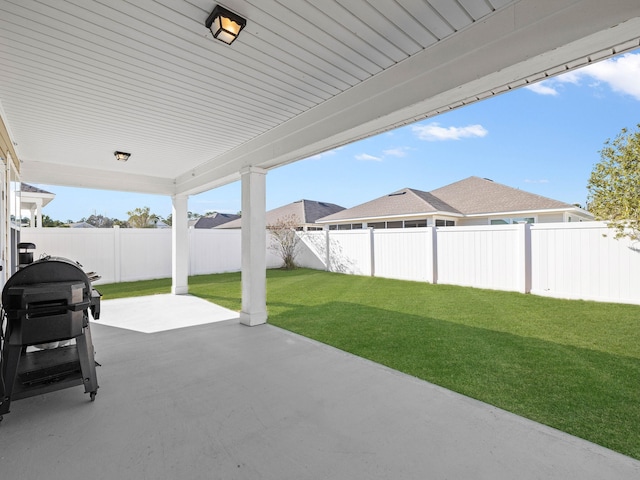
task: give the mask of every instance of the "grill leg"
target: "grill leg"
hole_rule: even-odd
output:
[[[85,393],[90,393],[93,401],[98,387],[95,362],[94,357],[94,351],[89,324],[87,324],[82,335],[76,338],[76,343],[83,379]]]
[[[6,342],[3,347],[0,369],[0,373],[2,376],[2,381],[0,381],[0,415],[2,415],[9,412],[10,403],[14,385],[17,374],[18,366],[23,347],[20,345],[11,345]]]

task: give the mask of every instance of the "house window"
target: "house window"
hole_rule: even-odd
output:
[[[444,227],[455,226],[455,221],[451,220],[437,219],[435,221],[435,226],[438,227]]]
[[[341,224],[339,225],[338,226],[338,230],[351,230],[351,224]]]
[[[338,228],[338,226],[336,225],[329,225],[329,230],[337,230]]]
[[[363,227],[362,223],[358,223],[356,224],[352,224],[352,229],[362,229]]]
[[[367,227],[371,227],[375,229],[382,229],[386,228],[385,222],[369,222]]]
[[[531,217],[515,217],[513,218],[491,219],[489,224],[494,225],[517,224],[529,223],[530,224],[534,223],[535,219]]]
[[[322,231],[324,227],[310,226],[308,228],[307,226],[307,231]]]
[[[405,221],[404,223],[404,227],[407,228],[426,227],[427,225],[427,220],[413,220],[409,221]]]
[[[386,228],[402,228],[403,226],[403,221],[390,221],[392,222],[387,222],[387,224]]]

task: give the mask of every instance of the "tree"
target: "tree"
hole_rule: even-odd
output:
[[[640,240],[640,123],[636,132],[630,132],[624,127],[614,140],[606,140],[604,148],[600,151],[601,161],[595,165],[588,183],[588,207],[590,212],[594,214],[596,219],[607,221],[610,227],[616,230],[615,238],[629,237],[633,240]]]
[[[96,215],[94,214],[89,217],[81,219],[81,222],[85,222],[97,228],[112,228],[114,224],[114,220],[109,218],[102,215]]]
[[[159,220],[159,216],[155,214],[150,213],[150,208],[146,207],[140,208],[139,207],[126,213],[129,215],[128,224],[133,228],[155,228],[156,224]]]
[[[295,258],[299,252],[300,244],[300,237],[297,231],[300,227],[300,222],[297,216],[292,214],[279,218],[271,225],[267,225],[267,228],[271,234],[272,240],[269,248],[281,257],[283,261],[283,269],[288,270],[296,269]]]
[[[42,226],[45,227],[61,227],[65,225],[65,222],[60,221],[51,219],[48,215],[43,214],[42,217]],[[70,223],[72,222],[68,222],[66,223]]]

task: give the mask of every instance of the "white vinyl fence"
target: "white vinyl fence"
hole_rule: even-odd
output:
[[[640,304],[640,245],[627,239],[615,240],[612,231],[602,222],[462,227],[432,227],[404,229],[301,232],[302,244],[296,261],[300,266],[343,273],[521,292],[554,297]],[[101,283],[171,277],[171,231],[167,229],[100,229],[24,228],[21,233],[21,241],[36,243],[35,258],[43,254],[65,257],[80,262],[86,271],[94,271],[102,275]],[[241,243],[239,230],[221,230],[189,229],[190,275],[239,271],[241,267]],[[278,268],[283,262],[272,251],[267,250],[267,268]]]
[[[112,283],[171,277],[172,273],[171,256],[172,242],[170,229],[157,229],[85,228],[79,229],[59,228],[23,228],[21,232],[21,242],[35,243],[34,260],[44,255],[67,258],[79,262],[87,272],[94,271],[103,277],[97,283]],[[241,270],[241,230],[223,230],[189,229],[190,266],[189,275],[229,272]],[[267,268],[277,268],[283,263],[272,251],[267,251]]]
[[[512,291],[564,298],[640,304],[640,243],[626,239],[614,240],[612,231],[603,222],[585,222],[581,223],[566,223],[464,227],[434,227],[403,229],[309,232],[302,235],[305,246],[298,259],[298,264],[311,268],[323,268],[329,271],[446,284]]]

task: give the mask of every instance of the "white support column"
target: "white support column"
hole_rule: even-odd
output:
[[[188,294],[188,289],[189,246],[188,231],[188,195],[174,195],[172,198],[172,282],[171,293],[175,295]]]
[[[242,309],[240,315],[240,322],[245,325],[252,326],[263,324],[267,322],[266,297],[266,170],[254,167],[249,167],[241,170],[242,194],[242,229],[241,236],[242,260],[241,264],[242,272],[241,276],[242,286]]]
[[[36,206],[36,218],[35,216],[36,224],[37,228],[42,228],[42,211],[43,207],[42,203],[43,203],[41,198],[37,198],[36,200],[35,198]],[[32,222],[31,226],[33,227],[34,225]]]

